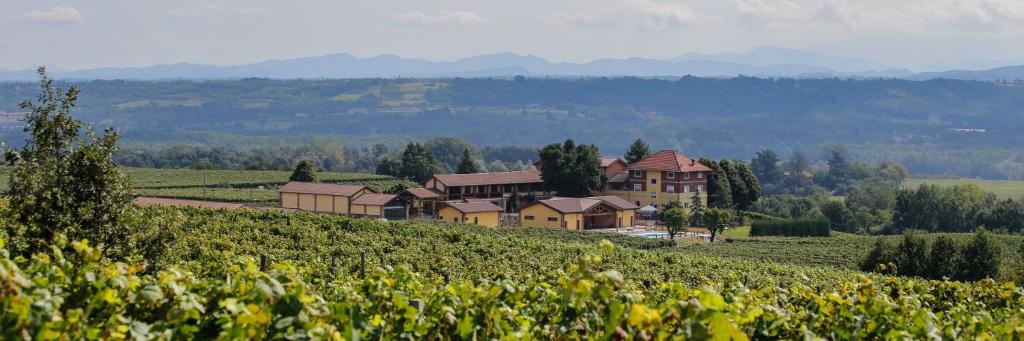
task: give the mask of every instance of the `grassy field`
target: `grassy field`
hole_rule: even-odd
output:
[[[924,183],[946,186],[969,184],[976,184],[983,190],[993,192],[1001,199],[1011,198],[1016,199],[1024,198],[1024,181],[1002,180],[961,179],[934,179],[913,178],[905,180],[904,184],[904,188],[915,188]]]
[[[278,201],[276,189],[287,182],[291,172],[287,171],[214,170],[205,171],[205,182],[204,171],[191,169],[171,169],[131,168],[127,167],[123,169],[129,177],[136,194],[142,196],[152,196],[176,198],[269,204]],[[322,182],[365,185],[376,191],[384,192],[399,184],[409,187],[419,187],[415,183],[386,176],[361,173],[322,172],[319,177]],[[6,168],[0,168],[0,188],[6,189],[9,179]]]

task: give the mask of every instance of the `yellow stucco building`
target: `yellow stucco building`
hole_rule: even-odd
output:
[[[603,196],[599,197],[577,198],[568,198],[556,197],[538,201],[522,208],[520,212],[520,224],[525,227],[541,227],[560,228],[576,230],[625,227],[634,225],[635,215],[637,206],[620,198],[612,196]]]
[[[473,202],[447,202],[442,208],[438,210],[438,220],[468,223],[491,227],[496,227],[500,226],[500,216],[503,211],[502,208],[492,203],[484,201],[477,201]]]

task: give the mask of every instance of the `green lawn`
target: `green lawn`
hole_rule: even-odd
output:
[[[1024,198],[1024,181],[1002,180],[963,179],[934,179],[912,178],[906,180],[904,184],[904,188],[915,188],[924,183],[934,184],[946,186],[969,184],[977,184],[982,190],[993,192],[1001,199],[1010,198],[1019,199]]]
[[[751,226],[741,226],[733,228],[727,230],[722,233],[725,237],[731,239],[747,238],[749,237]]]

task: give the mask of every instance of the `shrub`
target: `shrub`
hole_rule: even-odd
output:
[[[756,221],[752,224],[750,236],[783,236],[806,237],[813,236],[826,237],[831,235],[831,230],[830,223],[825,217],[816,217],[812,218],[784,219],[768,219]]]
[[[964,264],[961,279],[966,280],[978,280],[986,278],[996,278],[999,271],[999,261],[1002,255],[1002,249],[988,231],[979,227],[971,241],[963,250],[963,260]]]

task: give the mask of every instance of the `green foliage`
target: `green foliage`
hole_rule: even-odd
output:
[[[829,200],[821,206],[820,211],[830,224],[832,228],[838,231],[853,233],[859,232],[857,229],[854,213],[850,210],[844,202],[836,200]]]
[[[698,161],[711,169],[708,178],[708,189],[707,193],[708,207],[717,208],[727,208],[732,207],[732,192],[729,179],[726,170],[722,168],[720,163],[710,159],[702,158]]]
[[[561,272],[537,277],[445,282],[415,273],[405,266],[371,271],[363,278],[341,275],[326,281],[310,281],[303,278],[307,268],[283,262],[263,271],[252,258],[235,259],[219,278],[199,278],[176,267],[145,275],[142,264],[111,263],[84,242],[74,244],[74,253],[66,255],[57,250],[19,265],[0,250],[0,282],[5,290],[0,299],[3,338],[134,339],[169,338],[222,339],[366,339],[399,338],[419,339],[518,338],[543,339],[584,338],[604,339],[629,338],[747,339],[751,338],[800,339],[820,337],[839,339],[878,339],[898,335],[911,338],[1021,337],[1020,304],[1024,295],[1016,286],[985,281],[976,284],[930,281],[908,281],[896,278],[854,278],[840,285],[825,287],[800,281],[787,283],[784,291],[775,285],[759,285],[737,278],[698,288],[682,282],[669,282],[638,291],[607,260],[619,257],[620,249],[607,241]]]
[[[734,165],[739,177],[738,181],[743,183],[745,188],[745,192],[740,194],[739,201],[734,200],[737,206],[741,210],[748,210],[751,206],[758,201],[761,195],[762,189],[757,177],[748,165],[742,162],[735,162]]]
[[[995,202],[994,195],[985,194],[977,185],[967,185],[948,187],[942,187],[935,185],[923,184],[916,189],[903,189],[897,194],[892,227],[894,233],[909,229],[922,229],[931,232],[970,232],[976,228],[985,209]]]
[[[471,174],[480,172],[475,163],[470,153],[469,148],[463,151],[462,159],[459,162],[455,173],[462,174]]]
[[[702,199],[702,194],[698,191],[695,195],[693,195],[689,209],[690,209],[690,219],[689,223],[693,226],[699,227],[703,226],[703,215],[705,211],[704,199]]]
[[[763,150],[756,153],[758,154],[751,160],[751,170],[762,183],[771,184],[775,184],[781,181],[783,174],[779,166],[780,160],[777,154],[768,148]]]
[[[704,227],[711,232],[710,242],[714,242],[716,236],[734,223],[735,218],[731,210],[719,208],[707,208],[702,217]]]
[[[818,218],[777,219],[764,219],[755,221],[751,226],[750,236],[779,236],[802,237],[809,237],[813,236],[820,237],[827,237],[831,235],[830,224],[828,220],[819,216]]]
[[[38,68],[41,79],[40,94],[36,102],[26,100],[19,106],[28,112],[25,129],[31,136],[21,151],[7,150],[6,160],[11,167],[9,188],[5,195],[12,210],[14,222],[5,226],[13,250],[18,254],[27,255],[43,250],[50,241],[62,234],[77,239],[89,239],[97,242],[105,253],[119,256],[119,245],[126,239],[128,232],[120,217],[131,201],[131,190],[128,180],[113,163],[111,159],[120,135],[108,128],[102,136],[96,136],[93,131],[71,115],[79,94],[78,88],[72,87],[66,91],[55,87],[47,77],[44,68]]]
[[[929,246],[925,239],[909,232],[905,233],[903,239],[895,248],[881,238],[877,240],[874,250],[867,256],[862,264],[862,269],[866,271],[879,271],[887,273],[936,279],[949,279],[965,281],[976,281],[988,278],[999,278],[1004,267],[1012,267],[1004,255],[1002,244],[986,231],[980,228],[966,243],[959,242],[947,236],[938,236]]]
[[[475,149],[473,145],[463,139],[452,137],[436,137],[427,140],[422,143],[423,147],[441,164],[442,169],[446,172],[453,172],[462,174],[466,174],[458,171],[462,166],[467,154],[469,154],[472,160],[482,159],[480,152]],[[472,173],[476,173],[480,171],[473,171]]]
[[[440,172],[440,165],[430,153],[423,145],[416,143],[409,143],[403,152],[401,158],[401,166],[397,176],[403,178],[413,181],[420,184],[424,183],[435,174]]]
[[[591,190],[600,188],[602,181],[602,174],[600,170],[600,155],[596,146],[592,145],[576,145],[572,139],[568,139],[561,145],[556,143],[548,145],[541,149],[539,157],[540,161],[541,176],[546,189],[555,191],[559,196],[582,197],[589,196]]]
[[[719,161],[719,167],[724,174],[728,182],[729,193],[724,195],[730,195],[730,204],[742,210],[741,206],[746,205],[748,208],[750,203],[746,202],[750,196],[749,189],[747,185],[740,176],[740,174],[734,163],[727,160],[723,159]]]
[[[624,156],[627,163],[631,164],[647,158],[652,155],[648,144],[641,139],[638,138],[630,145]]]
[[[1000,270],[1000,260],[1002,256],[1003,249],[985,229],[978,229],[975,233],[974,238],[963,248],[963,272],[962,279],[972,281],[987,278],[997,278]]]
[[[301,160],[296,166],[293,172],[289,178],[289,181],[314,182],[318,182],[319,181],[317,169],[313,163],[307,160]]]
[[[680,207],[668,209],[662,214],[662,219],[670,236],[670,239],[674,239],[676,234],[684,229],[688,220],[688,216],[686,210]]]

